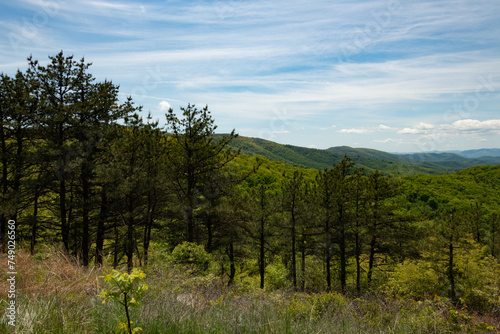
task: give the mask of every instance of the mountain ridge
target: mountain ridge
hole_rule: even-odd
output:
[[[275,160],[299,167],[321,169],[329,168],[340,161],[346,155],[351,158],[361,167],[371,170],[378,169],[384,172],[395,175],[440,174],[447,174],[478,165],[500,165],[500,149],[488,149],[457,151],[462,154],[446,152],[400,153],[396,154],[368,148],[355,148],[348,146],[338,146],[325,149],[310,148],[278,143],[260,138],[239,136],[230,143],[233,148],[240,149],[242,153],[252,156],[258,155],[270,160]],[[492,154],[478,157],[481,153]],[[466,157],[467,153],[470,157]]]

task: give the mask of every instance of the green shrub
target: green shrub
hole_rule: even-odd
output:
[[[427,297],[438,295],[442,295],[443,291],[446,291],[443,280],[430,265],[428,262],[407,260],[402,263],[398,264],[386,283],[382,288],[384,292],[394,297],[399,297],[410,298],[418,300]]]
[[[288,278],[288,271],[283,263],[279,260],[275,260],[275,261],[267,266],[265,270],[265,276],[266,286],[271,289],[280,289],[286,287],[290,285]]]
[[[172,252],[172,256],[174,263],[178,264],[182,264],[188,266],[192,273],[201,273],[205,272],[208,268],[211,262],[211,255],[205,251],[204,247],[195,243],[185,242],[176,246]]]

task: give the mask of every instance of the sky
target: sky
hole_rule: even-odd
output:
[[[0,72],[10,75],[25,69],[29,55],[43,63],[60,51],[92,63],[89,71],[98,81],[111,80],[120,86],[120,98],[124,101],[129,96],[148,113],[165,125],[165,112],[171,107],[177,112],[189,103],[201,108],[207,105],[218,126],[217,133],[227,133],[234,129],[242,136],[257,137],[285,144],[323,149],[335,146],[367,147],[390,152],[413,152],[457,150],[500,147],[500,0],[361,0],[357,1],[233,0],[100,1],[86,0],[0,0]]]

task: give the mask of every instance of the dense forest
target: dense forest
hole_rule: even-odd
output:
[[[306,168],[241,153],[242,141],[235,132],[224,135],[217,134],[215,121],[207,107],[185,106],[177,113],[170,108],[162,121],[141,115],[142,110],[130,98],[123,102],[118,100],[119,86],[110,81],[98,82],[88,71],[92,65],[59,52],[44,66],[30,57],[27,69],[12,76],[3,73],[0,78],[0,204],[1,244],[5,253],[7,221],[16,220],[17,242],[34,254],[45,244],[58,245],[85,268],[107,264],[122,268],[145,267],[166,257],[188,264],[195,275],[212,270],[230,285],[237,281],[271,289],[286,287],[305,292],[336,291],[345,295],[359,296],[370,291],[416,299],[438,296],[480,311],[500,309],[500,166],[477,166],[447,175],[423,175],[401,176],[393,171],[401,164],[388,163],[386,169],[367,168],[347,154],[319,169]]]

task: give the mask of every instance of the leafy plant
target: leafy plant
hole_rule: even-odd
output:
[[[138,302],[142,299],[144,291],[148,289],[148,287],[146,283],[141,284],[140,281],[146,277],[146,274],[139,269],[134,268],[131,274],[126,273],[121,273],[120,271],[113,269],[104,272],[104,276],[100,276],[107,284],[107,288],[103,289],[101,293],[98,296],[103,299],[103,304],[107,301],[113,300],[123,305],[124,306],[127,319],[127,323],[119,323],[118,328],[119,332],[133,334],[142,330],[142,328],[138,327],[132,329],[129,312],[129,306],[138,305]]]
[[[288,270],[282,262],[276,258],[274,262],[270,264],[265,268],[266,274],[266,280],[267,284],[266,285],[272,289],[280,289],[285,287],[289,284],[288,279]]]
[[[196,272],[203,272],[208,268],[211,261],[211,257],[209,253],[206,252],[203,246],[195,243],[185,242],[176,246],[172,252],[172,256],[174,263],[187,265],[192,268]]]

